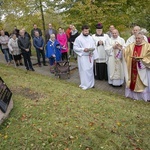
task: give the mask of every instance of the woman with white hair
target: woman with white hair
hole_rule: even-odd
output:
[[[12,37],[9,41],[8,44],[8,46],[10,54],[11,54],[15,57],[13,57],[16,64],[16,66],[22,65],[20,66],[24,65],[22,63],[21,51],[18,45],[18,39],[16,35],[17,34],[12,34],[11,38]]]
[[[51,34],[50,37],[49,41],[47,42],[46,49],[46,56],[49,60],[50,68],[50,72],[53,73],[55,72],[54,67],[55,67],[55,63],[58,61],[61,61],[61,57],[60,44],[57,40],[55,36],[55,34]]]

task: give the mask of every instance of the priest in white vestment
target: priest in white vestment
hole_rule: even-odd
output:
[[[112,32],[112,36],[108,42],[107,40],[107,43],[105,47],[106,51],[110,52],[109,53],[108,66],[108,82],[110,85],[117,86],[122,86],[122,85],[124,82],[124,72],[122,58],[123,53],[122,52],[123,47],[124,49],[125,44],[125,40],[119,36],[119,33],[117,29],[114,29]]]
[[[126,47],[130,44],[136,41],[135,38],[136,35],[139,31],[140,33],[141,28],[138,26],[134,26],[132,32],[133,35],[128,38],[125,45]],[[144,34],[144,39],[147,43],[148,41],[148,40],[146,36]]]
[[[107,41],[109,41],[109,39],[110,39],[108,35],[103,33],[103,27],[101,23],[98,23],[96,26],[96,34],[93,34],[92,36],[95,42],[96,49],[98,53],[99,57],[95,62],[96,62],[95,65],[94,70],[95,70],[94,74],[95,72],[95,79],[100,80],[106,80],[107,82],[108,78],[107,67],[108,56],[107,52],[106,52],[104,47],[105,47]]]
[[[133,99],[140,100],[150,101],[150,44],[144,41],[144,37],[143,37],[142,33],[138,33],[135,37],[136,38],[136,42],[131,44],[124,50],[125,66],[125,73],[126,83],[125,96]]]
[[[80,80],[81,84],[78,86],[84,90],[91,88],[93,88],[95,83],[94,76],[93,66],[94,64],[94,60],[98,58],[98,54],[95,48],[95,44],[93,39],[89,34],[89,27],[87,25],[83,25],[85,26],[82,26],[82,31],[81,33],[75,40],[73,48],[74,52],[76,53],[78,57],[77,56],[78,65]]]

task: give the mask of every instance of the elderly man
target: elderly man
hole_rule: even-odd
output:
[[[135,42],[135,37],[138,32],[140,32],[141,28],[138,26],[134,26],[132,32],[132,36],[129,37],[126,42],[125,46],[127,46],[132,43]],[[146,36],[144,36],[144,39],[147,43],[148,41],[148,40]]]
[[[95,48],[95,43],[93,39],[89,34],[89,27],[87,25],[83,25],[85,26],[82,26],[82,32],[75,40],[73,49],[74,51],[78,56],[78,64],[80,80],[81,83],[79,87],[83,89],[84,90],[94,87],[94,77],[93,66],[94,60],[98,58],[98,54]]]
[[[30,50],[31,44],[30,40],[28,36],[25,36],[25,32],[22,28],[22,30],[20,30],[20,37],[18,39],[18,45],[21,50],[24,60],[24,63],[27,70],[31,70],[34,71],[30,57]]]
[[[105,50],[106,41],[109,41],[109,39],[108,35],[103,33],[103,25],[101,23],[97,23],[99,24],[96,24],[96,34],[93,34],[92,36],[95,42],[96,49],[98,53],[99,57],[96,61],[95,68],[95,79],[102,80],[108,80],[107,67],[108,56]]]
[[[45,36],[46,44],[50,38],[51,33],[52,34],[55,34],[55,37],[57,35],[57,31],[54,29],[53,28],[51,23],[48,24],[48,29],[46,31]]]
[[[126,67],[123,69],[125,69],[126,87],[125,92],[125,96],[128,97],[132,98],[132,99],[149,101],[150,99],[150,44],[144,41],[144,37],[143,37],[142,33],[137,33],[135,37],[136,41],[136,42],[131,44],[126,48],[124,52],[125,64]]]
[[[43,62],[43,66],[47,66],[45,61],[45,57],[44,44],[44,40],[38,31],[35,31],[35,37],[33,39],[33,44],[36,50],[37,58],[39,67],[41,67],[41,62],[40,59],[42,55]]]
[[[110,41],[107,41],[106,47],[105,47],[109,54],[108,65],[108,83],[114,86],[121,86],[124,82],[124,75],[122,59],[122,51],[120,51],[124,48],[125,42],[125,40],[119,36],[119,33],[117,29],[113,29],[115,30],[112,30],[112,38],[111,36]]]

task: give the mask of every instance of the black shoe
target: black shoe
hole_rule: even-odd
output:
[[[43,64],[43,66],[49,66],[47,64]]]
[[[26,68],[27,71],[29,71],[29,68]]]
[[[36,71],[32,68],[31,69],[32,71]]]
[[[21,64],[20,62],[20,66],[23,66],[22,62]]]
[[[28,69],[31,71],[36,71],[32,68]]]
[[[17,66],[19,66],[18,62],[16,65]]]
[[[112,85],[112,87],[122,87],[122,85]]]

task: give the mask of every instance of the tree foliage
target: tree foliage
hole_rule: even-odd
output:
[[[45,27],[50,21],[56,29],[60,26],[65,27],[69,24],[75,24],[78,29],[81,28],[81,24],[89,24],[94,33],[96,23],[101,22],[104,26],[104,30],[106,31],[110,24],[114,24],[120,31],[123,31],[135,24],[139,25],[150,30],[150,12],[149,14],[150,6],[150,1],[146,0],[142,2],[142,4],[140,0],[81,0],[83,1],[78,0],[23,0],[25,1],[19,0],[14,1],[10,0],[0,0],[4,2],[1,4],[0,15],[1,19],[4,15],[6,20],[3,20],[4,27],[9,31],[12,27],[12,26],[16,25],[20,28],[24,27],[29,31],[32,27],[32,23],[37,23],[40,28],[42,28],[42,24],[43,20],[41,18],[40,1],[41,1],[44,16],[45,20]]]
[[[4,28],[11,32],[13,28],[13,26],[17,26],[19,28],[26,28],[27,31],[30,31],[32,27],[33,23],[35,23],[37,24],[39,28],[43,28],[42,25],[42,21],[40,6],[40,1],[42,4],[42,6],[45,19],[46,20],[45,23],[51,22],[55,24],[59,22],[55,21],[58,19],[56,19],[58,15],[59,14],[55,13],[54,1],[44,0],[23,0],[25,1],[19,0],[14,0],[16,1],[9,0],[5,0],[2,6],[0,11],[1,13],[1,19],[2,21],[2,17],[5,16],[5,19],[3,20]]]
[[[128,8],[126,12],[130,19],[129,20],[129,25],[134,25],[136,24],[149,30],[150,32],[150,12],[149,14],[150,6],[150,2],[149,0],[145,0],[141,2],[142,1],[136,0],[127,0],[127,8]]]

